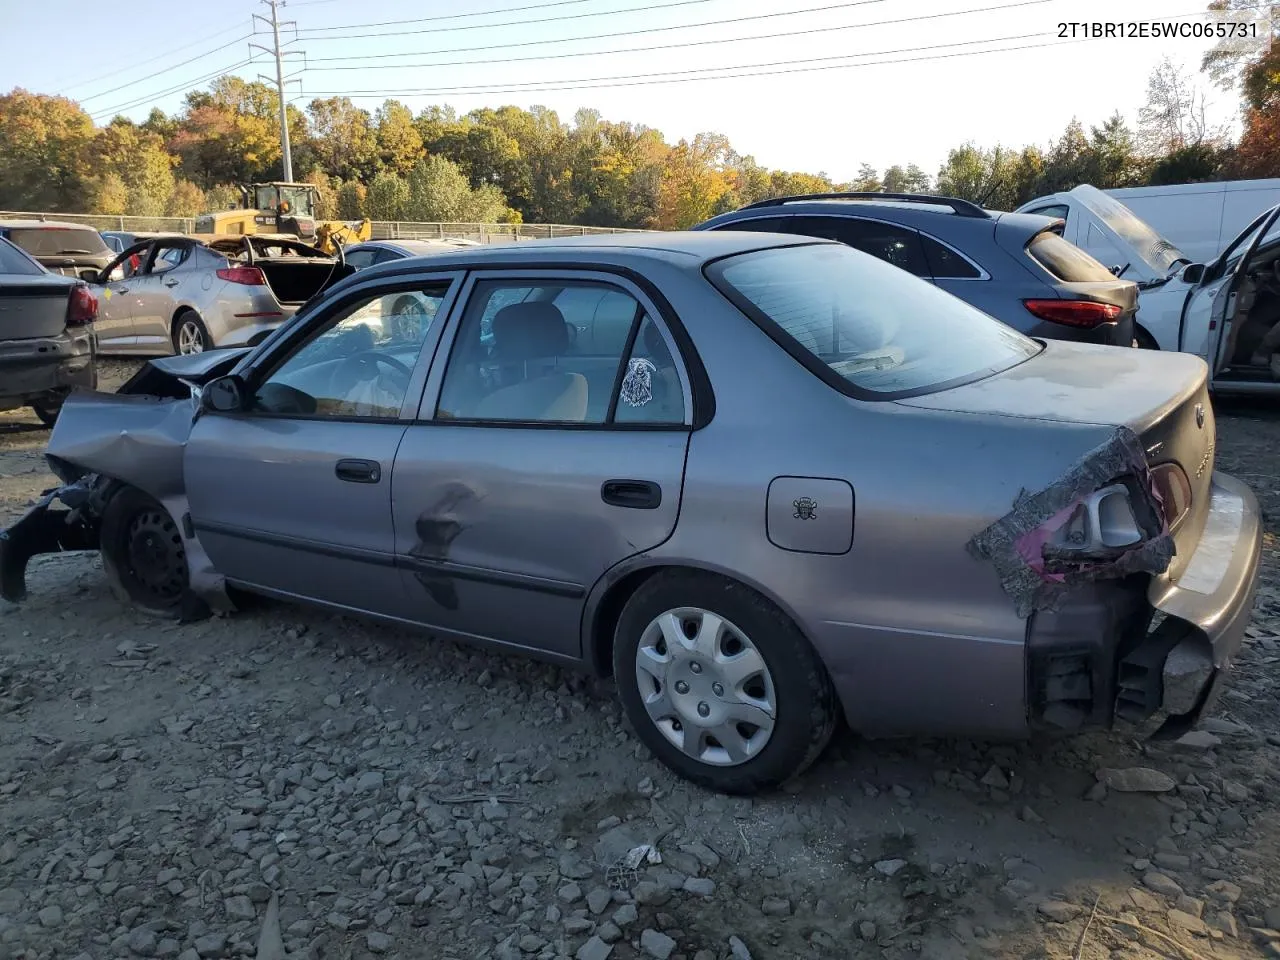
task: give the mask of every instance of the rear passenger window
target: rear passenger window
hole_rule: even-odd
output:
[[[929,266],[930,274],[934,279],[981,279],[982,273],[967,259],[943,244],[925,235],[920,235],[921,243]]]
[[[645,316],[629,358],[627,367],[620,382],[615,417],[617,423],[679,424],[684,422],[684,394],[672,353],[658,325],[650,318]]]
[[[1045,231],[1033,237],[1026,249],[1031,258],[1059,280],[1066,282],[1114,280],[1114,276],[1107,268],[1088,253],[1052,231]]]
[[[646,407],[640,382],[657,362],[628,348],[634,330],[645,317],[643,307],[627,292],[607,283],[568,281],[532,286],[489,281],[476,284],[463,316],[447,365],[437,416],[443,419],[543,423],[606,424],[619,383],[629,383],[635,388],[628,409]]]
[[[919,234],[912,230],[891,224],[852,217],[801,217],[791,218],[793,222],[788,232],[838,241],[921,277],[930,276]]]

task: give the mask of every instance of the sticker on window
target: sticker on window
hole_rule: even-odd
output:
[[[619,399],[629,407],[642,407],[653,399],[652,377],[657,368],[653,362],[645,358],[634,358],[629,361],[628,368],[621,385]]]

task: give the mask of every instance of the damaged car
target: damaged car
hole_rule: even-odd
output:
[[[177,618],[231,610],[243,591],[303,602],[610,674],[640,739],[675,772],[715,790],[747,794],[791,779],[820,755],[840,722],[867,736],[926,734],[1006,738],[1128,724],[1143,735],[1172,736],[1192,726],[1219,697],[1251,614],[1261,542],[1258,502],[1245,484],[1214,470],[1215,430],[1205,363],[1197,357],[1028,338],[906,272],[839,243],[763,233],[722,231],[540,241],[396,261],[349,273],[257,346],[152,361],[116,395],[71,396],[49,441],[48,462],[63,482],[0,537],[0,593],[21,601],[31,557],[62,550],[99,550],[113,592],[148,612]],[[421,323],[403,327],[387,307],[408,292],[428,303]]]

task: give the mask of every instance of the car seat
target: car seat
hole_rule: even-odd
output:
[[[569,331],[560,310],[550,302],[530,301],[508,305],[497,312],[492,323],[494,345],[492,359],[515,372],[520,378],[517,382],[501,387],[479,401],[475,410],[476,419],[495,420],[583,422],[586,418],[588,399],[588,382],[583,375],[554,369],[555,360],[566,352],[569,345]]]

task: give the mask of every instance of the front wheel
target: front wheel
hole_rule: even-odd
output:
[[[780,610],[748,588],[713,575],[686,570],[659,574],[639,588],[624,607],[615,635],[613,663],[621,701],[639,738],[672,770],[694,783],[727,794],[749,794],[772,788],[800,774],[820,755],[832,737],[838,715],[835,695],[827,672],[804,636]]]
[[[189,579],[186,552],[181,533],[169,513],[160,503],[136,488],[126,486],[111,498],[104,509],[100,529],[100,551],[112,591],[123,602],[130,603],[146,613],[167,619],[179,618]]]
[[[51,399],[47,398],[31,402],[31,409],[45,426],[51,428],[55,425],[65,400],[64,395]]]

